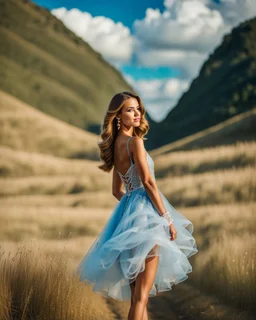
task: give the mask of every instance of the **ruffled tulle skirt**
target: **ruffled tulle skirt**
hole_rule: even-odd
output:
[[[136,280],[137,275],[145,269],[145,259],[154,256],[159,256],[158,266],[153,286],[148,296],[154,296],[159,292],[171,290],[172,285],[180,283],[188,278],[188,274],[193,270],[188,258],[198,252],[193,234],[193,224],[173,207],[159,189],[160,197],[161,195],[165,207],[171,214],[174,220],[174,225],[177,231],[177,238],[171,242],[170,238],[169,227],[167,221],[159,215],[144,188],[144,187],[131,191],[130,195],[124,195],[113,211],[108,221],[76,269],[74,274],[78,276],[81,281],[85,281],[89,284],[94,284],[93,291],[97,291],[106,297],[111,297],[121,301],[129,300],[131,296],[130,287],[130,283]]]

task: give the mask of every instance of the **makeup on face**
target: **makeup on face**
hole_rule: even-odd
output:
[[[133,107],[131,106],[129,107],[125,110],[129,112],[133,110],[131,109],[136,109],[137,113],[138,111],[140,115],[141,110],[139,109],[141,109],[140,106]],[[138,116],[135,117],[135,120],[140,118],[139,114]]]

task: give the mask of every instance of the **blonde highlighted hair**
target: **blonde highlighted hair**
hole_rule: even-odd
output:
[[[138,102],[141,109],[141,115],[140,126],[134,127],[133,134],[135,136],[141,137],[144,141],[147,138],[143,138],[147,133],[149,129],[149,124],[145,117],[146,112],[141,99],[138,95],[124,91],[126,92],[117,93],[111,100],[101,128],[101,132],[100,136],[103,140],[98,143],[100,150],[100,157],[103,162],[104,163],[97,167],[103,171],[110,172],[114,165],[113,163],[114,155],[114,144],[116,137],[118,133],[116,116],[118,116],[125,102],[131,98],[136,98]]]

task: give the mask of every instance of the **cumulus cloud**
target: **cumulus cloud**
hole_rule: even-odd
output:
[[[163,79],[137,80],[136,80],[129,76],[125,78],[129,81],[129,82],[136,90],[141,97],[147,111],[152,118],[157,122],[163,120],[168,113],[175,105],[177,101],[183,93],[187,90],[189,85],[188,81],[182,80],[177,78]]]
[[[255,0],[220,0],[218,4],[212,0],[196,0],[201,3],[207,8],[213,10],[217,10],[221,15],[223,19],[225,24],[234,26],[243,21],[252,18],[256,15],[256,11]],[[164,7],[175,15],[179,11],[183,4],[189,3],[193,3],[194,0],[164,0]]]
[[[61,8],[54,9],[50,12],[64,23],[68,28],[91,45],[94,49],[102,54],[105,59],[117,65],[121,63],[130,61],[133,50],[133,38],[130,32],[130,29],[126,27],[120,22],[116,23],[111,19],[101,16],[93,17],[87,12],[83,12],[75,8],[68,10],[63,7]]]
[[[196,51],[187,51],[179,49],[174,49],[170,50],[166,49],[157,49],[153,48],[149,50],[147,47],[140,47],[140,50],[137,51],[136,57],[139,64],[149,66],[147,67],[163,66],[167,65],[179,69],[181,78],[192,78],[198,71],[203,61],[207,58],[208,54],[206,53],[200,53]]]
[[[134,24],[135,34],[140,41],[151,48],[170,49],[174,49],[191,50],[201,52],[207,52],[214,47],[214,45],[219,39],[219,32],[223,30],[223,21],[222,17],[218,11],[208,9],[204,4],[199,1],[186,1],[179,9],[174,18],[170,11],[165,11],[162,15],[158,9],[147,9],[145,20],[136,20]]]
[[[200,0],[205,3],[209,8],[219,10],[225,22],[225,24],[231,26],[231,27],[236,25],[245,20],[255,17],[256,13],[256,4],[255,0],[221,0],[220,4],[215,3],[210,0]]]
[[[158,9],[148,8],[144,19],[135,21],[133,26],[134,34],[136,38],[135,54],[139,62],[145,66],[167,65],[180,68],[182,72],[188,79],[196,76],[203,62],[214,48],[221,43],[223,35],[229,32],[238,23],[256,15],[256,11],[255,0],[222,0],[221,3],[217,4],[210,0],[164,0],[165,10],[162,14]]]

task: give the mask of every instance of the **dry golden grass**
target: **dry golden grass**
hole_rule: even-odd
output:
[[[255,304],[256,298],[256,289],[255,270],[256,254],[255,250],[256,242],[256,234],[248,234],[234,235],[222,230],[223,234],[219,236],[209,249],[200,253],[200,260],[198,259],[194,265],[195,272],[192,277],[194,283],[202,289],[208,292],[214,293],[219,297],[224,298],[227,302],[236,306],[244,310],[253,310],[256,312]]]
[[[255,106],[250,110],[242,113],[232,117],[218,124],[204,130],[198,132],[153,150],[151,154],[154,157],[160,156],[172,152],[181,150],[190,151],[188,150],[208,148],[213,146],[228,145],[232,144],[236,141],[255,141],[255,132],[256,110]]]
[[[221,170],[194,175],[192,174],[181,177],[158,179],[157,182],[159,188],[173,205],[184,206],[195,206],[209,204],[240,202],[255,200],[256,190],[256,168],[251,166],[238,169]],[[56,196],[72,206],[86,205],[93,206],[93,203],[100,207],[100,204],[113,205],[113,198],[107,190],[111,190],[111,174],[107,174],[95,177],[93,173],[85,175],[79,175],[43,177],[41,176],[18,178],[10,178],[0,179],[0,197],[12,197],[11,201],[15,201],[13,196],[25,196],[33,201],[30,195],[45,195]],[[77,197],[71,197],[69,196],[77,195]],[[67,194],[70,198],[65,198]],[[58,197],[63,194],[63,197]]]
[[[218,170],[195,175],[191,174],[181,177],[166,178],[164,179],[158,180],[158,187],[172,204],[175,206],[196,206],[208,204],[219,204],[224,203],[229,204],[235,202],[254,201],[256,194],[256,167],[249,166],[247,167],[238,169]]]
[[[256,296],[256,283],[255,272],[256,254],[255,250],[256,244],[256,220],[255,216],[256,212],[256,202],[245,204],[238,204],[203,206],[195,208],[184,208],[181,212],[193,222],[195,229],[195,236],[199,251],[197,255],[192,258],[193,271],[190,277],[193,284],[201,290],[217,296],[227,302],[242,309],[256,312],[255,304]]]
[[[19,309],[20,314],[28,312],[44,312],[45,304],[41,308],[38,304],[37,296],[41,296],[45,303],[52,293],[58,296],[52,299],[51,312],[58,318],[61,313],[61,319],[113,319],[113,315],[99,313],[93,308],[97,305],[107,312],[105,300],[92,292],[89,287],[81,286],[72,277],[72,273],[103,227],[118,202],[111,194],[111,174],[105,174],[97,168],[98,161],[64,159],[42,153],[48,153],[43,148],[35,149],[36,142],[30,142],[33,146],[15,145],[1,146],[0,151],[0,173],[2,177],[0,181],[0,237],[1,251],[10,252],[10,257],[2,259],[0,265],[0,279],[2,271],[6,281],[0,284],[0,299],[6,303],[7,308],[0,309],[0,318],[7,319],[11,308],[10,301],[14,300]],[[217,297],[227,303],[244,310],[254,311],[255,289],[255,219],[256,171],[255,160],[256,142],[248,142],[224,147],[210,148],[198,151],[176,152],[154,158],[158,187],[174,207],[191,220],[195,227],[195,235],[199,251],[192,259],[193,271],[189,278],[190,284],[205,292]],[[40,255],[35,247],[28,254],[25,249],[18,255],[19,245],[32,239],[36,240],[40,247]],[[19,273],[17,260],[18,256],[27,257],[21,261],[22,267]],[[55,277],[59,281],[55,287],[60,291],[51,288]],[[72,145],[72,139],[65,142],[65,146]],[[38,285],[34,284],[38,275],[40,279]],[[123,308],[123,312],[127,314],[127,303]],[[60,270],[55,262],[61,260]],[[66,289],[68,298],[61,295]],[[85,312],[80,308],[83,300]],[[68,303],[68,299],[74,304],[74,308]],[[19,142],[17,137],[13,137],[14,141]],[[48,272],[52,269],[53,278]],[[35,291],[29,291],[35,285]],[[10,114],[15,115],[15,108]],[[29,138],[24,135],[21,140]],[[14,294],[12,299],[10,287]],[[78,294],[80,298],[75,303]],[[30,309],[34,303],[35,309]],[[159,177],[164,173],[164,178]],[[58,271],[61,276],[57,277]],[[25,281],[21,282],[23,276]]]
[[[256,193],[255,186],[255,162],[256,142],[242,143],[231,146],[205,149],[201,151],[175,152],[164,157],[158,157],[156,161],[156,176],[161,176],[161,172],[171,170],[172,176],[165,175],[163,179],[157,178],[157,182],[161,190],[174,205],[194,206],[215,203],[231,203],[235,201],[251,201]],[[5,156],[0,158],[0,171],[7,177],[0,180],[0,197],[38,195],[44,195],[57,196],[67,203],[72,206],[81,205],[93,205],[99,198],[101,204],[113,205],[113,201],[108,200],[107,191],[111,189],[111,182],[112,174],[103,173],[97,166],[100,162],[84,160],[70,160],[47,155],[17,151],[2,147],[0,151],[5,152]],[[73,195],[77,195],[76,200],[71,201]],[[183,170],[187,175],[182,175]],[[232,169],[226,169],[228,165]],[[106,196],[102,195],[106,190]]]
[[[221,146],[217,147],[191,151],[179,151],[154,157],[156,177],[159,178],[178,176],[183,176],[188,174],[203,173],[208,171],[232,168],[237,168],[256,165],[255,155],[256,153],[256,142],[245,142],[227,146]],[[11,177],[42,176],[70,174],[93,173],[97,177],[102,177],[102,171],[98,169],[99,161],[79,160],[75,160],[67,159],[35,152],[28,152],[16,150],[4,146],[0,146],[0,175],[3,177]]]
[[[108,320],[113,319],[113,315],[109,310],[104,300],[98,295],[92,292],[91,287],[79,281],[78,278],[70,274],[67,270],[66,260],[61,256],[55,257],[44,253],[40,251],[40,247],[34,241],[31,246],[27,244],[19,247],[15,254],[11,255],[1,250],[0,259],[0,276],[1,280],[0,285],[0,316],[1,320],[19,319],[23,320],[27,319],[54,320],[58,319],[67,320],[94,319],[92,320],[104,319]]]
[[[154,319],[168,320],[172,319],[183,319],[190,320],[188,319],[207,320],[255,320],[255,316],[250,311],[238,309],[226,303],[223,299],[219,299],[211,293],[207,294],[201,290],[190,284],[187,282],[181,283],[167,294],[160,295],[149,300],[149,310]],[[174,316],[172,318],[169,314],[174,312]]]
[[[57,257],[61,257],[66,260],[67,267],[68,271],[72,273],[78,265],[82,258],[86,253],[94,241],[96,236],[89,236],[91,235],[83,236],[77,236],[72,238],[72,235],[70,235],[66,238],[61,237],[61,236],[54,238],[47,239],[40,236],[31,238],[28,234],[22,240],[18,242],[14,242],[13,240],[8,240],[0,241],[0,246],[3,251],[8,252],[12,255],[16,252],[21,244],[26,244],[31,241],[35,241],[40,247],[40,251],[51,256]],[[14,231],[17,232],[17,229]]]
[[[53,206],[54,207],[58,206],[61,207],[94,207],[99,208],[103,207],[108,208],[112,208],[117,203],[117,199],[110,195],[109,190],[104,191],[90,192],[83,192],[75,194],[46,195],[17,195],[0,198],[0,212],[2,207],[9,204],[23,206],[28,207],[32,206],[43,207]]]
[[[102,178],[102,171],[99,170],[98,166],[101,162],[86,160],[70,159],[62,158],[50,155],[40,153],[20,151],[15,150],[8,147],[0,146],[0,173],[1,177],[12,177],[19,178],[17,177],[38,176],[67,175],[71,175],[92,174],[94,174],[97,178],[100,174]]]
[[[17,195],[49,194],[47,195],[64,194],[73,194],[85,192],[109,190],[110,188],[110,175],[99,176],[95,177],[95,175],[88,172],[87,174],[73,175],[52,176],[50,177],[46,176],[42,176],[19,178],[10,178],[0,179],[0,197],[3,197]]]
[[[44,253],[48,253],[55,256],[62,254],[68,261],[68,266],[70,270],[74,269],[84,253],[86,253],[96,236],[101,230],[112,212],[112,208],[97,208],[93,207],[81,208],[77,207],[73,208],[53,206],[44,206],[40,207],[36,206],[9,204],[5,203],[1,208],[0,215],[0,243],[5,251],[15,252],[22,241],[28,242],[31,239],[36,239]]]
[[[209,171],[243,167],[251,165],[251,166],[256,165],[256,141],[250,142],[241,142],[233,145],[213,147],[200,150],[184,151],[178,151],[158,156],[154,158],[156,175],[159,178],[165,177],[182,176],[189,174],[194,174],[203,173]]]
[[[101,208],[80,208],[50,207],[27,207],[16,205],[6,205],[1,208],[0,217],[0,241],[11,241],[18,242],[25,239],[29,239],[35,237],[38,239],[70,239],[78,237],[92,236],[96,236],[103,227],[107,219],[111,212],[111,209]]]
[[[255,280],[254,276],[255,268],[255,234],[256,228],[255,219],[256,203],[238,204],[211,205],[192,208],[176,207],[179,211],[193,222],[195,229],[194,235],[196,239],[199,251],[197,255],[192,258],[193,272],[189,276],[189,281],[203,292],[219,297],[222,301],[252,312],[254,308],[253,302],[255,298]],[[5,252],[10,250],[13,255],[17,250],[21,242],[13,242],[16,235],[23,232],[26,226],[28,230],[34,230],[23,234],[23,241],[36,238],[42,252],[51,256],[64,259],[69,273],[74,270],[95,239],[95,235],[82,235],[76,232],[77,228],[86,225],[93,227],[95,232],[99,232],[101,228],[109,216],[112,210],[90,208],[86,210],[81,208],[71,209],[59,208],[37,208],[22,207],[19,213],[19,208],[10,204],[6,214],[6,218],[2,220],[0,233],[4,235],[5,239],[1,239],[1,246]],[[72,233],[68,232],[59,234],[68,225]],[[6,237],[6,230],[14,234],[7,241]],[[49,230],[42,236],[40,226]],[[93,294],[88,288],[88,295]],[[98,301],[99,306],[103,302]],[[38,226],[33,228],[28,226]]]
[[[99,155],[97,143],[98,139],[97,135],[85,131],[81,129],[77,128],[50,116],[22,102],[16,98],[0,90],[0,145],[9,147],[16,150],[43,153],[63,157],[72,157],[92,159],[99,159]]]

